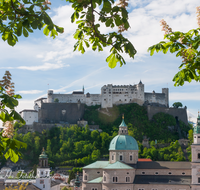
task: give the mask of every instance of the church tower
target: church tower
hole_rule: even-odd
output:
[[[35,186],[36,186],[41,189],[46,190],[50,190],[51,188],[50,170],[50,169],[48,165],[48,158],[45,152],[44,147],[42,153],[39,157],[39,164],[37,170],[37,175],[36,182]]]
[[[137,142],[133,137],[128,135],[128,128],[124,120],[124,116],[122,116],[122,121],[119,127],[118,135],[114,137],[110,143],[109,150],[110,163],[112,164],[119,161],[122,162],[129,164],[136,164],[138,160],[138,146]]]
[[[192,155],[191,170],[192,178],[192,182],[191,184],[192,190],[200,190],[200,117],[198,112],[198,114],[197,123],[195,129],[194,127],[193,140],[193,144],[191,146]]]

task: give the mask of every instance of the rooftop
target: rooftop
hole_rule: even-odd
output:
[[[171,176],[167,175],[136,175],[135,178],[134,182],[132,183],[137,184],[162,184],[181,185],[179,184],[183,185],[190,185],[191,183],[191,176],[177,176],[169,175]]]

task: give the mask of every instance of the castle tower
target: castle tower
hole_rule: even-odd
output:
[[[133,137],[128,135],[128,128],[124,121],[124,115],[122,118],[122,122],[119,127],[119,131],[117,136],[114,137],[110,143],[109,148],[109,155],[110,159],[109,159],[111,164],[116,162],[119,161],[129,164],[136,164],[138,160],[138,146],[137,142]]]
[[[162,88],[162,93],[166,94],[165,95],[165,106],[168,107],[169,107],[169,88]]]
[[[51,188],[50,171],[50,169],[48,165],[48,158],[45,152],[44,147],[42,153],[39,157],[39,162],[37,170],[37,175],[36,182],[35,186],[36,186],[41,189],[46,190],[50,190]]]
[[[193,144],[191,146],[192,155],[191,170],[192,178],[192,182],[191,184],[192,190],[200,190],[200,117],[198,113],[197,123],[195,129],[194,127],[193,138]]]
[[[140,105],[143,105],[145,100],[144,93],[144,85],[141,80],[140,81],[137,85],[137,96],[138,102],[136,102]]]

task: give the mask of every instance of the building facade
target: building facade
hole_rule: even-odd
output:
[[[53,90],[48,90],[48,96],[46,101],[49,103],[52,103],[57,99],[58,102],[65,103],[77,103],[79,102],[87,105],[88,106],[97,105],[101,105],[102,108],[113,107],[113,105],[125,104],[132,103],[138,103],[139,105],[143,105],[144,103],[151,104],[158,104],[167,107],[169,106],[168,88],[164,88],[162,89],[162,93],[155,93],[155,91],[151,92],[153,93],[148,93],[144,91],[144,84],[140,81],[138,84],[134,85],[111,85],[113,84],[104,85],[101,89],[101,94],[96,94],[84,93],[84,87],[82,91],[75,91],[71,93],[73,94],[55,94],[54,95]],[[39,105],[40,105],[41,98],[39,101],[35,102]]]
[[[196,190],[200,190],[200,118],[198,115],[197,124],[194,130],[194,142],[191,147],[192,149],[192,162],[179,162],[157,161],[146,161],[138,159],[138,145],[136,140],[132,137],[128,135],[128,129],[123,119],[119,129],[118,135],[112,139],[110,143],[109,150],[109,161],[97,161],[83,168],[83,177],[82,190],[190,190],[188,189]]]

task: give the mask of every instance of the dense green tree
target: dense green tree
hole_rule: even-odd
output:
[[[183,107],[182,103],[180,102],[174,102],[172,106],[175,108]]]
[[[50,160],[52,156],[51,145],[51,140],[49,139],[47,139],[47,145],[46,152],[49,158]]]

